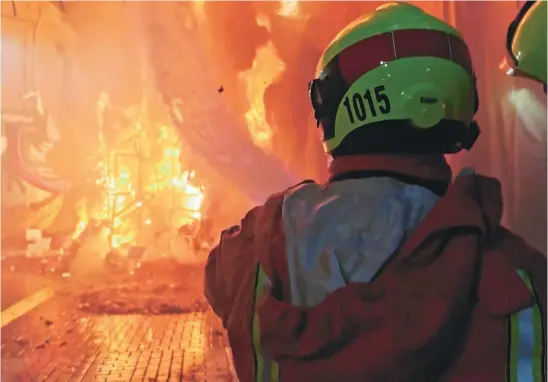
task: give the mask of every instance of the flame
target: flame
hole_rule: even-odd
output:
[[[205,11],[205,0],[193,0],[192,4],[195,16],[199,18],[200,19],[204,19],[206,18]]]
[[[280,8],[278,12],[278,15],[283,17],[290,18],[296,18],[300,17],[299,1],[297,0],[282,0]]]
[[[80,219],[72,235],[72,240],[77,239],[84,231],[89,221],[87,210],[85,206],[84,201],[80,201],[78,205],[77,206],[77,213],[80,218]]]
[[[267,44],[259,48],[253,63],[252,68],[239,74],[240,79],[246,83],[247,91],[247,98],[251,108],[245,114],[247,125],[253,141],[257,146],[268,152],[272,150],[272,145],[273,129],[267,124],[264,102],[264,94],[267,88],[278,75],[285,70],[285,64],[278,56],[275,48],[270,40]],[[260,15],[257,20],[260,25],[265,25],[264,15]]]
[[[183,169],[180,162],[180,148],[178,136],[175,127],[163,125],[159,131],[159,140],[154,144],[161,145],[161,155],[155,163],[148,163],[140,169],[136,166],[124,161],[116,154],[124,150],[117,148],[111,150],[107,158],[98,164],[102,174],[96,181],[96,185],[100,187],[104,197],[97,205],[89,207],[82,203],[79,209],[80,220],[72,236],[75,240],[82,234],[92,219],[106,224],[105,234],[110,235],[111,247],[116,248],[135,244],[139,232],[143,227],[154,226],[153,218],[148,216],[151,202],[146,202],[153,200],[156,207],[160,204],[165,214],[169,214],[169,223],[174,229],[201,219],[201,209],[204,196],[204,188],[194,184],[195,172]],[[144,131],[143,123],[138,121],[134,125],[134,131]],[[135,183],[141,177],[140,185]],[[143,200],[138,199],[143,196]]]

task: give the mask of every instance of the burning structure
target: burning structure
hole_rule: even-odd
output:
[[[207,229],[209,219],[203,215],[205,188],[192,168],[184,166],[191,155],[183,153],[180,136],[168,113],[150,116],[150,97],[147,92],[150,86],[146,79],[146,62],[141,60],[139,98],[135,104],[120,106],[111,101],[107,91],[99,91],[95,105],[88,104],[86,130],[76,134],[60,130],[53,115],[67,118],[70,113],[64,105],[68,100],[31,93],[20,98],[14,88],[26,90],[29,82],[24,72],[19,82],[3,81],[4,100],[2,114],[2,185],[2,241],[7,253],[45,254],[51,250],[56,253],[71,244],[75,249],[91,238],[106,245],[94,246],[103,256],[109,248],[126,250],[130,247],[145,246],[150,254],[170,255],[180,250],[192,251],[213,242],[212,231]],[[23,38],[30,30],[22,30],[19,36],[13,31],[20,24],[36,27],[39,33],[49,33],[45,46],[58,45],[64,40],[59,36],[69,30],[72,35],[72,50],[77,44],[73,40],[79,38],[67,21],[64,5],[48,3],[15,3],[8,9],[3,5],[2,16],[5,21],[2,35],[4,72],[28,65],[29,57],[22,55],[10,66],[14,49],[28,48],[28,42]],[[33,69],[38,73],[32,80],[37,87],[48,88],[48,84],[39,84],[40,75],[55,68],[59,60],[65,64],[76,57],[60,56],[57,52],[38,61]],[[51,28],[51,20],[64,27],[46,31],[37,28],[46,24]],[[190,248],[179,248],[177,241],[190,241]],[[79,138],[86,141],[75,142]]]
[[[160,246],[169,253],[170,244],[162,243],[166,233],[175,233],[183,227],[197,227],[202,219],[201,209],[204,196],[204,187],[194,183],[195,171],[183,168],[179,137],[174,126],[156,123],[147,119],[140,115],[131,117],[131,113],[123,110],[114,110],[108,102],[108,94],[102,93],[97,105],[99,117],[99,147],[96,167],[95,192],[79,201],[80,220],[72,237],[78,239],[92,221],[101,227],[108,238],[110,247],[115,248],[132,245]]]
[[[268,87],[286,69],[268,35],[247,70],[241,70],[235,78],[237,85],[228,84],[226,93],[247,105],[238,113],[226,105],[224,89],[213,76],[214,67],[203,62],[210,60],[207,42],[210,38],[209,5],[201,3],[147,4],[108,3],[95,5],[57,2],[3,4],[3,71],[13,79],[3,83],[3,94],[9,101],[3,103],[3,173],[6,177],[2,194],[2,212],[5,223],[17,216],[16,223],[3,225],[2,241],[5,248],[34,255],[93,244],[92,252],[104,254],[112,249],[128,252],[129,248],[144,247],[147,255],[174,255],[209,247],[222,227],[234,223],[247,208],[262,201],[274,188],[291,185],[300,178],[273,154],[276,126],[272,125],[263,101]],[[185,55],[190,49],[194,55],[181,58],[181,68],[174,71],[169,51],[174,46],[182,46]],[[30,91],[36,92],[36,108],[24,107],[20,95]],[[255,16],[256,22],[268,33],[270,26],[269,14],[263,12]],[[167,21],[184,29],[157,28]],[[123,28],[117,23],[121,16],[129,22]],[[96,22],[101,17],[105,30],[100,31]],[[31,67],[24,73],[16,72],[20,67]],[[177,78],[184,71],[195,75]],[[27,39],[33,33],[40,37],[34,40]],[[160,34],[164,44],[156,44]]]

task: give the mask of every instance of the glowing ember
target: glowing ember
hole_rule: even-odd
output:
[[[271,41],[258,50],[251,69],[245,72],[240,73],[240,79],[246,82],[247,88],[247,98],[250,104],[250,108],[245,115],[248,128],[254,143],[266,151],[271,151],[273,131],[266,121],[266,116],[264,104],[264,94],[266,89],[272,82],[285,68],[285,64],[278,56],[275,48]],[[261,23],[265,23],[262,19],[257,21]]]
[[[295,18],[300,16],[299,5],[299,4],[298,0],[282,0],[281,3],[282,3],[279,12],[278,10],[278,15],[283,17],[290,18]]]

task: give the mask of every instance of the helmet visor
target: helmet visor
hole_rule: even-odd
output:
[[[320,110],[321,110],[323,103],[323,95],[321,89],[321,84],[322,82],[318,79],[313,79],[309,84],[309,97],[313,108],[315,113]]]
[[[322,140],[330,139],[334,137],[334,114],[338,105],[337,91],[338,87],[334,86],[330,78],[325,76],[323,79],[315,79],[309,83],[309,96],[314,112],[314,116],[318,127],[322,126]]]

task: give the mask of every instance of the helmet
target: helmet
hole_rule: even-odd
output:
[[[517,16],[508,28],[506,46],[507,54],[501,66],[508,74],[530,78],[546,84],[547,78],[547,10],[546,1],[526,1],[523,5]]]
[[[343,29],[327,47],[318,64],[316,78],[309,85],[309,94],[318,126],[322,127],[324,150],[330,154],[347,155],[340,147],[343,142],[356,140],[358,132],[369,152],[396,151],[414,146],[421,152],[429,151],[434,143],[442,153],[452,153],[471,148],[479,133],[479,128],[472,120],[479,104],[476,90],[474,73],[468,48],[457,31],[444,22],[407,3],[388,3],[377,8],[373,13],[362,16]]]

